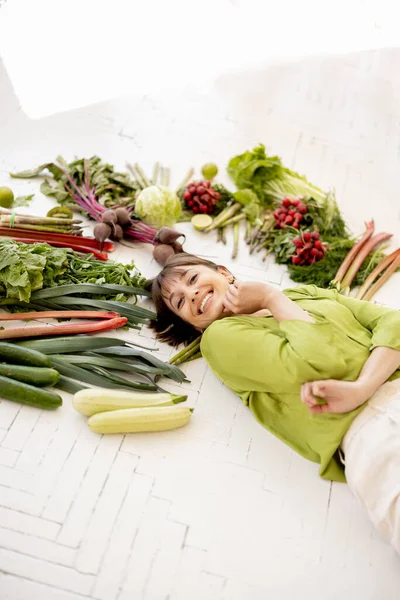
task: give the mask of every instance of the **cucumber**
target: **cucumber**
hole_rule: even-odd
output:
[[[5,361],[14,364],[18,364],[36,367],[46,367],[50,368],[52,366],[50,360],[47,356],[36,350],[31,349],[4,342],[0,342],[0,361]]]
[[[56,384],[59,379],[59,374],[55,369],[43,367],[36,367],[4,364],[0,363],[0,376],[7,377],[13,379],[36,386],[52,386]],[[1,395],[1,388],[0,393]]]
[[[0,376],[0,396],[5,399],[25,404],[44,409],[54,409],[62,405],[62,398],[56,393],[46,390],[37,388],[28,384],[17,381],[6,377]]]

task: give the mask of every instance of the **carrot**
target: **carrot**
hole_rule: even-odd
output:
[[[70,319],[74,318],[78,319],[82,318],[93,319],[99,318],[100,319],[111,319],[121,316],[117,312],[73,310],[67,311],[60,310],[58,311],[44,311],[8,314],[10,313],[0,314],[0,321],[21,320],[27,320],[47,318],[61,318]]]
[[[53,326],[23,327],[25,328],[5,329],[0,331],[0,339],[8,339],[30,337],[28,338],[37,337],[59,335],[80,334],[84,334],[101,331],[105,331],[118,328],[124,326],[127,322],[127,317],[117,317],[108,320],[100,321],[96,323],[77,323],[70,324],[70,323]]]
[[[366,230],[364,234],[360,240],[353,246],[346,256],[344,260],[340,266],[332,283],[335,285],[341,283],[348,270],[356,256],[361,249],[366,243],[372,235],[374,231],[374,221],[372,220],[366,224]]]
[[[385,269],[390,266],[397,257],[400,256],[400,248],[383,258],[366,279],[359,289],[358,293],[354,298],[362,300],[368,289],[373,283],[379,274]]]

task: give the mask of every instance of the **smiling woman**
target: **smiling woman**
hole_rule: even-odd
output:
[[[237,281],[225,267],[182,252],[172,258],[154,280],[148,283],[159,316],[153,324],[157,337],[173,345],[190,342],[202,333],[201,347],[202,355],[219,379],[240,397],[263,426],[305,458],[320,464],[320,476],[327,480],[345,481],[345,474],[351,488],[362,502],[379,531],[400,551],[400,493],[398,487],[400,475],[400,383],[387,380],[400,378],[400,312],[344,296],[335,291],[306,286],[281,291],[265,283]],[[375,473],[372,484],[368,473]],[[344,473],[343,452],[347,466]],[[373,484],[379,477],[379,487]]]
[[[146,288],[152,292],[158,318],[152,325],[156,331],[158,339],[175,346],[183,343],[188,344],[201,334],[210,324],[228,314],[224,312],[224,306],[223,301],[234,278],[226,268],[207,260],[183,253],[179,253],[172,258],[154,280],[147,282]]]

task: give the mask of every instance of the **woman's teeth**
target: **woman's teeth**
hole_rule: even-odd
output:
[[[212,295],[212,292],[209,292],[204,298],[201,303],[199,309],[201,314],[202,313],[203,313],[205,309],[207,303],[210,299]]]

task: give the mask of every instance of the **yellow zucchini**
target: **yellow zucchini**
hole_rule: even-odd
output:
[[[165,407],[137,408],[130,408],[99,413],[90,417],[88,421],[88,425],[92,431],[102,434],[123,433],[164,431],[178,428],[184,426],[189,422],[192,410],[185,407],[163,406]]]
[[[148,393],[98,388],[89,388],[79,391],[74,395],[73,402],[73,407],[79,412],[87,416],[90,416],[102,412],[131,408],[166,406],[171,406],[186,400],[188,396],[165,393]]]

